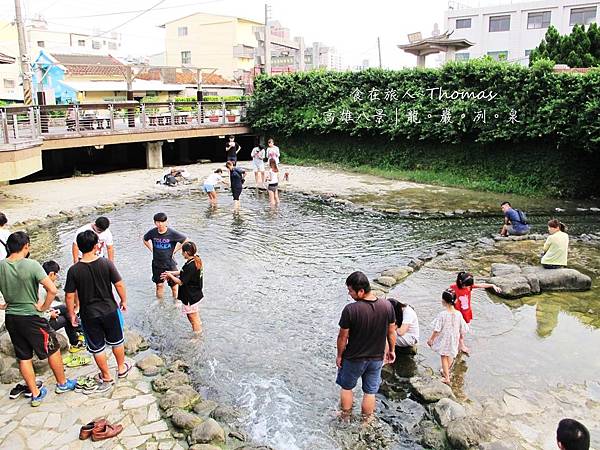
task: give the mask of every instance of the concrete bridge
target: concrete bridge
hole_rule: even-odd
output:
[[[131,101],[110,104],[48,105],[28,107],[22,106],[9,106],[0,108],[0,182],[15,180],[42,170],[42,151],[91,147],[101,149],[106,145],[134,143],[145,143],[147,168],[162,168],[162,143],[166,141],[199,137],[249,134],[251,130],[246,123],[246,102],[190,102],[144,103]]]

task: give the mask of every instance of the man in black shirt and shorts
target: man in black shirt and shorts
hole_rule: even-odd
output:
[[[111,260],[97,256],[98,244],[98,236],[93,230],[87,230],[78,234],[76,238],[78,248],[82,253],[82,259],[68,270],[67,277],[64,289],[68,312],[73,326],[77,326],[77,317],[74,310],[75,302],[75,291],[78,295],[80,309],[79,313],[88,351],[93,355],[100,372],[97,386],[93,389],[86,389],[85,393],[91,393],[88,391],[104,392],[110,389],[115,382],[111,375],[106,356],[104,352],[106,345],[111,345],[117,364],[117,377],[122,378],[127,376],[131,367],[125,361],[123,325],[122,311],[126,311],[126,289],[121,277]],[[112,286],[113,284],[121,300],[119,307],[113,295]]]
[[[156,297],[162,298],[164,291],[164,279],[160,277],[164,272],[177,270],[177,265],[173,257],[174,253],[180,250],[183,243],[187,241],[186,236],[167,226],[167,217],[165,213],[156,213],[153,218],[156,227],[148,231],[143,237],[144,245],[153,252],[152,267],[152,280],[156,285]],[[172,297],[177,298],[178,285],[169,279],[167,281],[172,290]]]
[[[362,404],[362,414],[365,421],[369,421],[375,411],[375,395],[378,391],[381,381],[381,374],[384,358],[391,364],[395,359],[395,347],[396,335],[395,314],[392,304],[386,299],[378,298],[372,293],[369,281],[365,274],[361,272],[354,272],[347,278],[346,283],[349,294],[355,302],[346,306],[343,311],[339,323],[340,328],[337,340],[337,353],[336,364],[338,368],[336,383],[341,387],[340,404],[342,412],[342,418],[347,419],[351,414],[353,399],[353,388],[357,385],[358,378],[362,378],[363,399]],[[388,345],[388,352],[386,356],[386,341]]]

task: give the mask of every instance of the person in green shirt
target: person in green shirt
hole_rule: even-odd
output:
[[[569,241],[569,237],[566,231],[565,225],[557,219],[553,219],[548,222],[548,229],[549,235],[544,245],[541,260],[543,267],[547,269],[552,269],[563,268],[567,266],[568,249]]]
[[[46,387],[37,387],[32,360],[34,351],[40,360],[47,359],[56,379],[57,384],[55,391],[58,394],[74,390],[77,381],[66,379],[58,341],[54,331],[43,316],[43,312],[49,308],[57,292],[56,287],[38,262],[28,258],[30,250],[30,240],[26,232],[11,233],[6,242],[8,257],[0,262],[0,289],[5,301],[0,307],[5,310],[5,324],[13,345],[21,374],[32,396],[31,406],[39,406],[47,393]],[[38,289],[40,283],[47,292],[43,305],[38,305]]]

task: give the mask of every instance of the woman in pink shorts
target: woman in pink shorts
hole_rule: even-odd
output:
[[[199,314],[199,303],[203,296],[203,263],[201,259],[197,254],[197,247],[195,243],[188,241],[182,245],[182,254],[186,261],[180,271],[168,271],[163,273],[162,278],[170,280],[179,285],[178,295],[177,297],[183,304],[183,310],[192,326],[193,331],[198,334],[202,332],[202,323]]]

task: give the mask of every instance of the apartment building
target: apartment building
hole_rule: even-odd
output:
[[[451,39],[466,39],[476,44],[471,47],[455,54],[455,60],[466,60],[488,55],[496,59],[518,62],[527,65],[529,61],[528,57],[531,50],[538,46],[550,25],[558,29],[560,34],[569,34],[575,24],[588,25],[593,22],[597,23],[600,12],[600,0],[541,0],[477,8],[473,8],[454,2],[449,2],[449,9],[445,13],[446,29],[452,32]]]
[[[238,78],[245,72],[253,71],[255,64],[255,50],[257,46],[257,39],[255,33],[255,27],[260,27],[262,23],[247,19],[229,16],[200,13],[196,13],[164,24],[165,31],[165,59],[168,66],[180,67],[185,66],[217,69],[217,73],[228,79]]]

